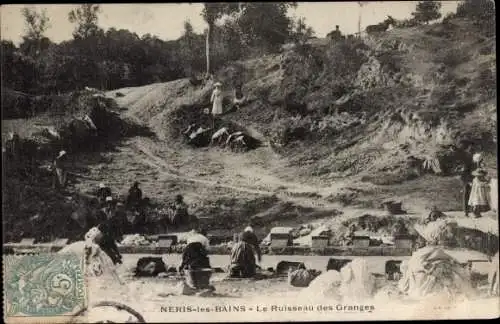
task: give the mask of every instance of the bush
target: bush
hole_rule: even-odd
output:
[[[285,146],[290,143],[297,140],[304,140],[310,136],[309,130],[311,122],[310,118],[292,117],[280,119],[273,123],[272,129],[270,133],[270,141],[274,144],[281,146]]]
[[[456,13],[456,17],[467,18],[473,20],[475,24],[479,27],[482,33],[488,36],[495,36],[495,3],[490,0],[465,0],[458,5]]]
[[[397,21],[396,26],[396,27],[403,28],[408,28],[415,27],[420,25],[418,21],[412,18],[410,19],[406,19]]]
[[[368,47],[361,39],[355,39],[349,40],[349,39],[333,43],[327,50],[326,53],[325,61],[323,65],[323,72],[331,73],[337,77],[342,77],[355,74],[359,69],[367,60],[367,58],[363,51],[368,49]]]
[[[461,64],[469,61],[471,57],[467,52],[462,50],[458,48],[449,48],[435,54],[434,62],[438,64],[442,64],[448,67],[453,68]]]
[[[386,186],[387,185],[399,184],[409,180],[417,179],[419,175],[413,171],[409,170],[403,170],[397,173],[381,173],[374,175],[367,175],[362,177],[361,180],[363,182],[369,182],[376,185]]]
[[[442,23],[446,25],[447,23],[448,25],[450,21],[456,17],[456,14],[451,12],[447,13],[443,19]]]

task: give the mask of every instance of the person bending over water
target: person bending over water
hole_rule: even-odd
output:
[[[252,244],[252,233],[246,231],[240,234],[240,241],[234,245],[231,252],[230,263],[230,277],[249,278],[255,276],[256,272],[256,261],[254,253],[254,248]]]

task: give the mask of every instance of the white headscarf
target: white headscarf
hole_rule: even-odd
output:
[[[251,226],[247,226],[244,230],[244,232],[249,232],[253,233],[253,228]]]
[[[64,156],[64,154],[65,156],[67,152],[65,150],[61,150],[58,155],[57,158],[60,158]]]
[[[482,162],[483,158],[482,153],[475,153],[473,156],[473,161],[474,163],[478,163]]]
[[[201,234],[197,233],[192,233],[187,239],[187,244],[196,243],[201,243],[206,249],[209,245],[209,241],[208,238]]]

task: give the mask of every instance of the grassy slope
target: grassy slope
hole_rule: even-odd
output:
[[[489,137],[496,126],[494,99],[488,87],[492,86],[488,70],[496,77],[495,54],[491,39],[481,40],[465,21],[456,21],[454,27],[434,25],[410,29],[396,29],[380,37],[366,40],[366,46],[339,47],[317,42],[312,57],[305,58],[293,52],[267,56],[234,64],[218,72],[217,79],[222,81],[229,97],[233,83],[241,82],[249,103],[237,111],[223,117],[226,121],[236,123],[268,141],[276,141],[286,130],[290,140],[285,146],[264,147],[242,155],[216,149],[190,149],[179,140],[179,130],[200,116],[203,108],[208,107],[212,82],[195,87],[186,79],[165,83],[117,90],[109,93],[113,98],[118,91],[125,95],[115,100],[123,110],[123,116],[147,125],[155,132],[158,138],[133,137],[123,142],[114,150],[95,157],[91,154],[79,156],[80,164],[89,166],[88,178],[75,183],[76,190],[89,191],[102,181],[107,182],[120,193],[124,193],[132,180],[139,179],[146,194],[161,204],[177,193],[183,193],[195,214],[225,221],[216,227],[238,229],[246,225],[249,217],[258,213],[274,218],[281,214],[286,216],[262,228],[262,232],[275,225],[297,225],[323,213],[335,215],[334,207],[340,203],[373,209],[385,198],[402,199],[405,208],[418,212],[434,204],[442,210],[455,210],[459,208],[458,179],[428,175],[409,181],[412,175],[406,162],[409,155],[421,158],[441,150],[440,143],[466,136]],[[491,147],[485,147],[489,152],[487,161],[492,172],[496,175],[496,158]],[[263,195],[221,187],[217,188],[218,183],[245,189],[264,190]],[[355,64],[338,56],[349,57],[349,51],[356,48],[359,62]],[[307,117],[297,116],[297,110],[305,107],[309,112]],[[286,198],[295,195],[291,206],[283,205]],[[333,71],[349,71],[341,79]],[[346,99],[344,103],[335,104],[336,99]],[[365,72],[369,66],[375,73]],[[347,217],[355,215],[344,210]],[[357,72],[364,62],[363,72]],[[188,178],[207,182],[192,182]],[[337,82],[344,82],[342,89]]]

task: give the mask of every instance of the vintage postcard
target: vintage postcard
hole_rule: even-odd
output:
[[[497,92],[495,4],[489,0],[452,1],[252,2],[217,3],[10,5],[1,6],[3,295],[4,319],[6,323],[188,322],[345,321],[496,318],[500,315],[497,144]]]

